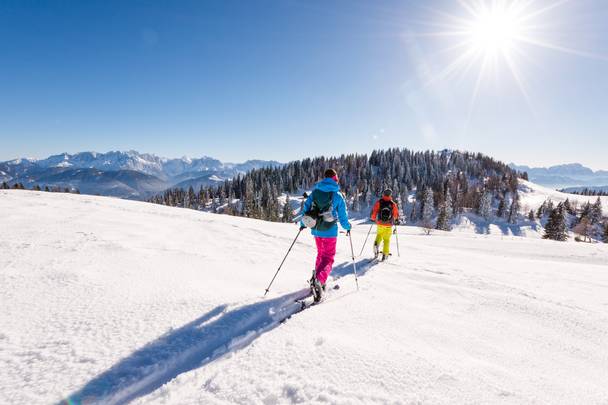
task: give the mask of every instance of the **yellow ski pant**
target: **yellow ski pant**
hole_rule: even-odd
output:
[[[382,249],[383,254],[388,255],[390,251],[390,241],[392,233],[392,226],[385,226],[377,225],[377,233],[374,244],[378,246],[380,245],[380,242],[383,242],[383,251]]]

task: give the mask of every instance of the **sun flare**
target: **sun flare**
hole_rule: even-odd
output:
[[[524,28],[515,14],[505,9],[496,7],[495,9],[484,10],[470,23],[469,32],[471,44],[474,48],[482,51],[491,53],[502,52],[508,52],[516,43],[519,37],[523,34]]]
[[[452,83],[461,83],[472,76],[472,85],[469,115],[473,109],[482,85],[489,80],[511,81],[520,91],[529,106],[534,111],[524,75],[526,63],[535,62],[535,50],[543,49],[565,53],[575,56],[608,60],[606,56],[594,54],[569,47],[552,40],[550,27],[555,27],[557,22],[557,13],[570,0],[458,0],[458,13],[451,14],[440,10],[430,9],[437,17],[427,24],[435,28],[417,36],[438,38],[442,43],[441,51],[436,55],[443,55],[442,69],[429,78],[429,82],[448,81]]]

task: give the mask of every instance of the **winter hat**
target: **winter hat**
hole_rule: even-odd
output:
[[[325,176],[325,178],[330,178],[336,182],[337,184],[339,181],[336,170],[329,168],[331,169],[327,169],[324,174]]]
[[[383,196],[391,196],[392,194],[392,190],[389,188],[388,188],[383,191]]]

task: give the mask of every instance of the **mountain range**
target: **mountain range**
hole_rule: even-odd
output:
[[[595,171],[578,163],[574,163],[559,165],[548,167],[531,167],[512,163],[508,165],[514,169],[523,172],[527,172],[529,177],[530,181],[544,186],[558,189],[567,188],[571,188],[575,189],[583,187],[587,187],[593,189],[599,189],[608,185],[608,171],[603,170]]]
[[[133,151],[111,151],[106,153],[84,152],[73,154],[63,153],[43,159],[32,159],[24,158],[0,162],[0,181],[11,183],[23,183],[28,189],[35,185],[66,188],[78,188],[82,193],[104,195],[135,199],[143,199],[174,186],[186,188],[192,185],[196,190],[202,185],[207,185],[233,178],[238,174],[257,168],[282,165],[277,161],[250,160],[243,163],[224,163],[217,159],[205,156],[198,158],[190,158],[186,157],[169,159],[150,154]]]

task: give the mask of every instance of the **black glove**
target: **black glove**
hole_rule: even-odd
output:
[[[299,229],[300,229],[301,232],[303,230],[306,229],[306,226],[302,225],[301,225]]]
[[[398,219],[396,219],[394,223],[396,224],[394,225],[400,225],[400,220]]]
[[[351,232],[351,230],[350,229],[346,231],[346,236],[350,236]]]

